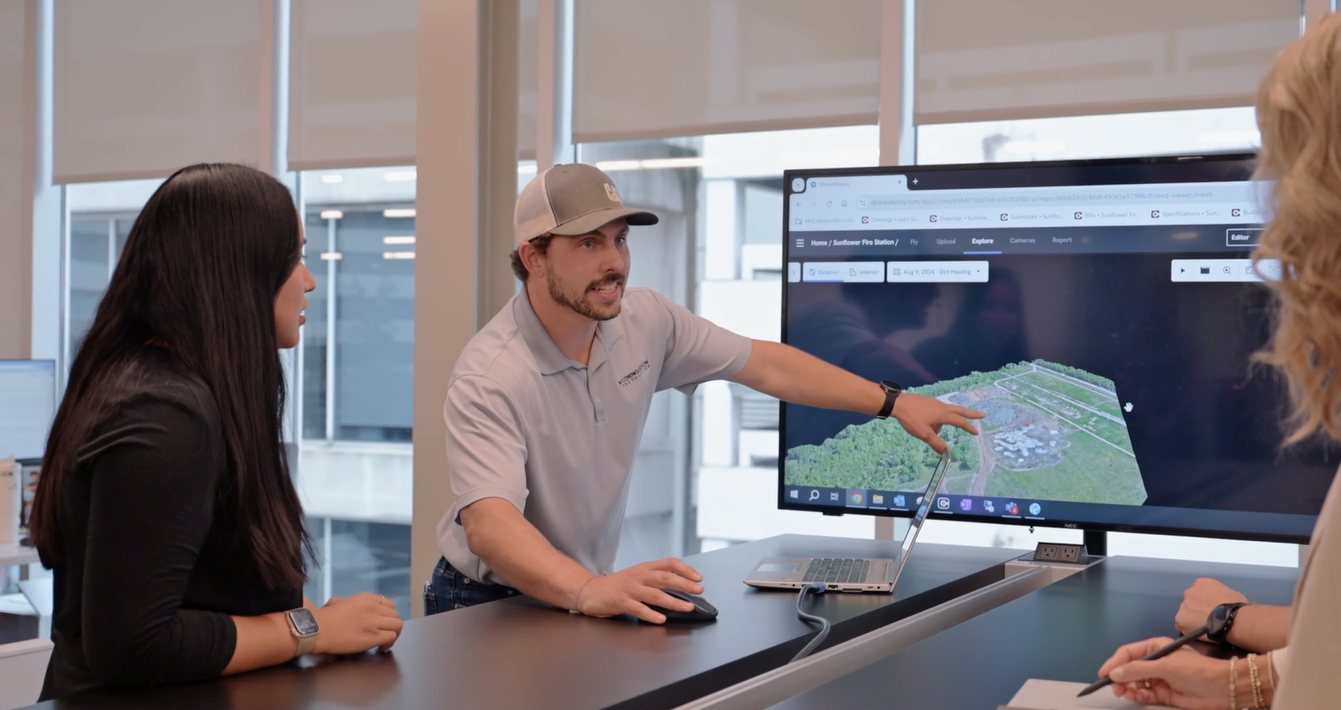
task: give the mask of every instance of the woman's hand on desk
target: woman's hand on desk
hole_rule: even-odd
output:
[[[314,652],[320,654],[349,654],[362,653],[373,648],[383,651],[390,649],[401,633],[403,622],[391,601],[382,596],[368,593],[361,593],[352,597],[330,599],[324,607],[314,612],[320,627],[320,632]]]
[[[1288,644],[1293,612],[1292,607],[1253,603],[1239,609],[1227,636],[1227,641],[1237,647],[1260,653],[1281,648]],[[1192,586],[1184,592],[1184,600],[1175,616],[1175,626],[1181,634],[1205,624],[1213,608],[1221,604],[1249,601],[1244,595],[1215,580],[1202,578],[1196,580]]]
[[[1121,647],[1099,670],[1099,676],[1112,678],[1115,695],[1137,703],[1165,705],[1188,710],[1225,710],[1229,701],[1229,662],[1207,657],[1185,647],[1160,660],[1144,661],[1140,659],[1172,642],[1170,638],[1154,638]],[[1250,690],[1247,696],[1240,694],[1238,699],[1249,706],[1253,699]],[[1248,667],[1241,661],[1238,675],[1248,676]]]

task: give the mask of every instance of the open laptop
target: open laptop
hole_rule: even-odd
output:
[[[767,589],[799,589],[812,583],[823,582],[829,590],[847,592],[892,592],[906,564],[934,497],[938,493],[949,466],[950,456],[948,450],[940,458],[926,490],[920,501],[902,545],[898,559],[840,558],[763,558],[745,580],[746,585]]]

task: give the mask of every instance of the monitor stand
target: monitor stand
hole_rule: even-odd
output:
[[[1107,533],[1103,531],[1084,530],[1083,533],[1083,540],[1086,552],[1091,556],[1103,557],[1108,555],[1107,537]]]

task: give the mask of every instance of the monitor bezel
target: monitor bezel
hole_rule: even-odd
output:
[[[790,184],[794,178],[858,177],[862,176],[980,171],[1094,169],[1126,166],[1225,165],[1236,176],[1244,175],[1244,167],[1251,181],[1257,157],[1255,153],[1225,152],[1190,155],[1171,155],[1097,159],[932,165],[904,165],[844,168],[788,169],[783,173],[783,264],[788,263],[791,255]],[[1299,544],[1307,544],[1310,536],[1135,524],[1103,523],[1057,519],[1018,519],[958,512],[948,515],[932,509],[928,518],[966,522],[1106,532],[1121,532]],[[777,505],[779,510],[818,512],[829,516],[854,515],[911,519],[915,510],[888,510],[816,505],[788,501],[785,496],[786,448],[786,407],[779,403],[779,424],[777,478]],[[788,284],[785,278],[781,280],[781,340],[787,343]],[[1088,184],[1124,184],[1128,183],[1096,182]],[[1206,176],[1196,176],[1194,181],[1204,180]],[[1175,184],[1181,180],[1169,180],[1166,184]],[[1086,184],[1071,182],[1058,185]]]

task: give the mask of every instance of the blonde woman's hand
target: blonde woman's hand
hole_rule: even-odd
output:
[[[385,651],[391,648],[401,633],[403,622],[391,601],[380,595],[361,593],[349,598],[333,597],[320,609],[313,612],[320,627],[320,632],[314,652],[320,654],[353,654],[362,653],[374,648]]]
[[[1106,676],[1113,680],[1113,692],[1118,697],[1142,704],[1165,705],[1186,710],[1224,710],[1229,705],[1229,662],[1210,658],[1184,647],[1166,657],[1152,661],[1139,660],[1172,642],[1170,638],[1154,638],[1121,647],[1099,670],[1099,677]],[[1253,699],[1250,695],[1237,698],[1242,706],[1250,705]],[[1249,668],[1240,661],[1238,671],[1246,677]]]

